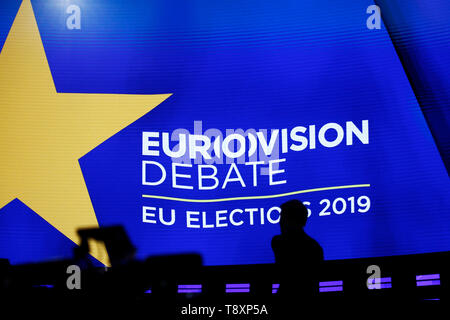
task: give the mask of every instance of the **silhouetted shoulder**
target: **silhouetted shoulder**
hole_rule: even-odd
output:
[[[271,243],[272,249],[278,248],[281,244],[282,243],[282,239],[281,235],[275,235],[272,239]]]
[[[273,237],[271,243],[272,251],[274,252],[275,260],[276,263],[280,263],[283,259],[284,261],[283,255],[284,257],[283,253],[284,249],[283,250],[284,245],[283,244],[283,238],[281,235],[277,235]]]
[[[315,253],[314,256],[319,259],[322,260],[324,260],[324,256],[323,249],[317,241],[311,237],[307,235],[308,243],[308,247]]]

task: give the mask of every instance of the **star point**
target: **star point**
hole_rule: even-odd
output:
[[[55,87],[30,1],[23,0],[0,55],[0,89],[0,146],[3,150],[0,154],[0,209],[14,199],[18,198],[62,233],[75,242],[79,241],[76,230],[81,227],[97,227],[98,223],[78,161],[81,157],[101,143],[145,114],[168,98],[170,94],[153,95],[56,93]]]

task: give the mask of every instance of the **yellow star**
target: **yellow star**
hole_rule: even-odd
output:
[[[7,38],[0,56],[0,209],[14,199],[18,198],[62,233],[75,242],[80,242],[75,230],[81,227],[97,227],[98,223],[90,199],[78,161],[82,156],[117,132],[148,112],[169,97],[171,94],[157,95],[84,94],[59,93],[56,91],[30,1],[24,0],[21,5]],[[98,252],[97,256],[103,263],[107,261],[103,253]]]

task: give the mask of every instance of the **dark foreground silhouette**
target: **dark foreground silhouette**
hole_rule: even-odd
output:
[[[448,306],[450,258],[450,252],[432,253],[415,255],[323,261],[322,251],[319,245],[304,233],[306,210],[299,214],[299,205],[294,202],[283,206],[281,222],[281,235],[274,238],[273,245],[277,260],[277,264],[210,266],[203,266],[201,256],[197,254],[180,254],[147,257],[141,260],[134,257],[135,249],[122,227],[113,227],[79,230],[82,245],[77,248],[73,258],[12,266],[7,259],[0,259],[0,304],[5,314],[8,309],[16,313],[27,309],[34,314],[63,310],[83,316],[99,313],[103,318],[127,312],[130,318],[144,314],[147,319],[247,319],[270,320],[300,319],[310,311],[318,317],[335,316],[335,311],[347,306],[353,310],[374,310],[374,306],[383,312],[395,308],[414,312],[422,307]],[[368,290],[367,283],[368,278],[367,267],[373,265],[380,266],[383,275],[391,277],[395,285],[387,290]],[[89,239],[103,241],[110,257],[111,267],[105,269],[89,255]],[[216,312],[213,317],[184,316],[181,310],[189,306],[222,308],[222,313]],[[338,292],[327,292],[317,293],[317,278],[321,280],[343,280],[345,290]],[[416,275],[436,275],[440,277],[440,285],[416,286]],[[226,293],[226,284],[250,284],[250,291],[246,293]],[[199,293],[181,293],[178,286],[188,284],[202,287]],[[281,283],[279,294],[272,294],[272,284]],[[254,314],[257,309],[262,310],[263,305],[269,313]],[[225,313],[224,305],[234,306],[229,314]],[[79,267],[80,274],[73,271],[67,271],[75,265]],[[241,307],[248,311],[243,316]],[[78,281],[80,286],[73,289]],[[249,306],[254,311],[249,313]]]
[[[307,235],[303,229],[306,224],[308,212],[306,207],[299,200],[292,200],[281,205],[280,224],[281,234],[273,237],[272,242],[272,247],[275,257],[275,261],[280,281],[280,286],[278,293],[282,309],[288,312],[290,307],[295,308],[304,303],[309,303],[317,296],[318,290],[318,277],[323,259],[323,250],[316,240]],[[295,301],[295,305],[291,304]]]

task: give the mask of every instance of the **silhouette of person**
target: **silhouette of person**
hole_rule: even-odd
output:
[[[318,242],[305,233],[303,228],[306,224],[308,212],[303,203],[297,200],[291,200],[281,205],[280,222],[280,226],[281,234],[273,237],[271,245],[275,256],[275,262],[277,270],[279,274],[280,286],[277,293],[283,305],[294,308],[302,301],[311,301],[318,289],[318,273],[323,259],[323,250]],[[292,301],[296,301],[295,305],[287,305]]]

